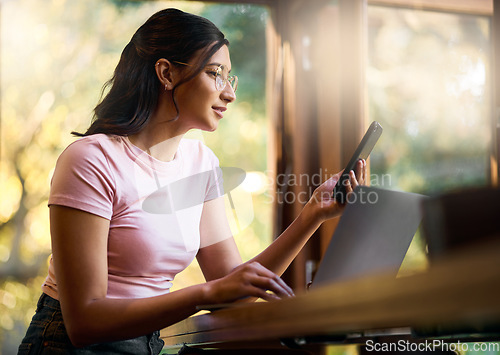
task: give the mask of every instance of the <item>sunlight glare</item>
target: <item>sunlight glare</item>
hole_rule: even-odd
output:
[[[245,179],[242,184],[242,188],[246,191],[253,194],[260,194],[266,191],[267,187],[266,182],[266,176],[263,172],[257,171],[247,172]]]

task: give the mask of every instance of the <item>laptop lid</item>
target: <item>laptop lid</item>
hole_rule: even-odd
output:
[[[381,272],[397,274],[410,244],[421,221],[422,215],[420,206],[424,196],[417,194],[365,186],[358,186],[350,197],[317,271],[313,281],[312,287],[333,283],[339,281]]]

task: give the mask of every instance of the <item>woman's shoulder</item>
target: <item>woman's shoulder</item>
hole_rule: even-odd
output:
[[[77,139],[68,145],[68,149],[70,147],[76,148],[74,147],[84,147],[114,145],[121,142],[121,136],[102,134],[104,133],[97,133],[99,134],[94,134],[77,138]]]
[[[102,134],[95,134],[83,137],[77,139],[68,145],[59,156],[58,161],[60,165],[65,162],[74,166],[80,164],[89,165],[108,165],[110,157],[116,156],[115,152],[118,150],[123,143],[120,141],[119,137]]]
[[[116,136],[109,135],[103,134],[95,134],[91,135],[78,138],[67,146],[62,154],[72,153],[76,152],[81,153],[104,152],[117,146],[121,144],[120,137]]]

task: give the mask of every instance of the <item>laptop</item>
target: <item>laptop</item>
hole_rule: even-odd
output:
[[[309,289],[313,289],[325,285],[345,280],[383,272],[397,274],[411,242],[420,224],[422,217],[421,204],[425,196],[413,193],[388,190],[374,187],[358,186],[350,197],[327,249]],[[197,310],[207,310],[211,311],[244,305],[244,303],[231,303],[227,304],[203,305],[197,306]]]
[[[358,186],[348,200],[347,204],[316,273],[310,288],[314,288],[324,285],[377,273],[397,274],[411,242],[420,224],[422,217],[421,204],[425,196],[418,194],[366,186]]]

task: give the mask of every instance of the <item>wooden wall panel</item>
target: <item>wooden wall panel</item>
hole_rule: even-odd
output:
[[[278,176],[290,176],[290,182],[286,185],[281,177],[276,192],[280,195],[275,204],[276,216],[275,235],[279,235],[296,217],[311,194],[314,188],[330,176],[343,168],[361,137],[365,124],[364,111],[364,37],[366,0],[317,1],[313,3],[296,0],[277,1],[273,8],[272,41],[279,44],[279,49],[272,50],[273,64],[269,75],[274,81],[268,87],[273,89],[274,99],[270,99],[272,115],[272,142],[276,157],[274,170]],[[324,225],[309,242],[285,274],[284,279],[296,289],[304,288],[312,275],[306,271],[306,265],[314,266],[320,259],[335,226],[335,220]],[[282,88],[281,94],[276,91],[278,87]]]

